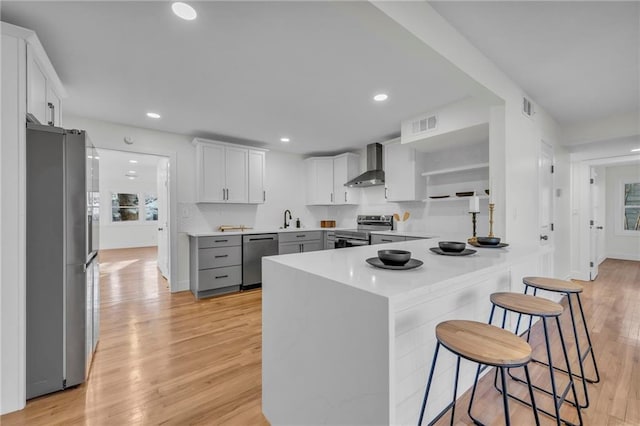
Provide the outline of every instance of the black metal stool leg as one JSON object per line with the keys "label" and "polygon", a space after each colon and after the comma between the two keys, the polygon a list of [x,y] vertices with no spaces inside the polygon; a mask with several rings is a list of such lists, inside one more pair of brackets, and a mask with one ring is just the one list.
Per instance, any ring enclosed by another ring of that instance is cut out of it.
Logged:
{"label": "black metal stool leg", "polygon": [[581,407],[578,402],[578,398],[573,378],[573,374],[571,372],[570,361],[568,355],[564,338],[560,322],[559,317],[556,317],[556,322],[559,334],[562,349],[566,364],[571,387],[573,394],[575,403],[576,401],[575,407],[577,411],[579,421],[579,425],[582,425]]}
{"label": "black metal stool leg", "polygon": [[456,370],[454,382],[454,386],[452,402],[451,418],[450,425],[453,426],[454,422],[456,403],[459,374],[461,357],[459,356],[457,357]]}
{"label": "black metal stool leg", "polygon": [[537,407],[535,401],[535,399],[530,377],[530,376],[527,364],[526,366],[525,364],[524,368],[528,389],[531,401],[531,406],[533,410],[536,426],[539,426],[540,424]]}
{"label": "black metal stool leg", "polygon": [[503,392],[502,392],[504,411],[505,418],[505,422],[506,426],[510,426],[510,419],[508,403],[508,394],[506,384],[505,372],[505,368],[504,367],[500,367],[500,372]]}
{"label": "black metal stool leg", "polygon": [[549,369],[551,382],[552,391],[556,421],[558,426],[560,425],[560,415],[559,410],[558,399],[556,389],[555,377],[553,368],[552,355],[549,339],[547,323],[546,322],[546,318],[543,317],[542,320],[544,329],[545,341],[549,365]]}
{"label": "black metal stool leg", "polygon": [[435,349],[432,364],[430,371],[428,380],[422,405],[418,423],[418,426],[422,425],[423,418],[430,389],[432,382],[434,372],[437,359],[440,346],[440,343],[438,342]]}
{"label": "black metal stool leg", "polygon": [[469,416],[477,426],[482,424],[473,417],[472,413],[472,407],[477,387],[482,366],[481,364],[478,364],[477,370],[475,378],[470,401],[467,412]]}
{"label": "black metal stool leg", "polygon": [[[596,376],[596,378],[591,380],[587,379],[590,383],[597,383],[600,381],[600,377],[599,372],[596,361],[592,343],[585,316],[580,296],[577,292],[576,296],[578,301],[581,317],[582,319],[587,340],[592,359],[593,364]],[[582,361],[582,355],[581,358]]]}

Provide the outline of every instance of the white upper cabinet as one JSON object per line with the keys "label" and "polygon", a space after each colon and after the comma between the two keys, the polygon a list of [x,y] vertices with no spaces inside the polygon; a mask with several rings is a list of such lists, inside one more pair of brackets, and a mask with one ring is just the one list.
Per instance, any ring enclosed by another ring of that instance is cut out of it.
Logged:
{"label": "white upper cabinet", "polygon": [[385,155],[384,165],[385,173],[385,198],[389,201],[399,202],[400,201],[421,201],[425,198],[426,188],[425,180],[421,175],[424,159],[424,154],[417,151],[406,144],[394,143],[386,144],[384,149]]}
{"label": "white upper cabinet", "polygon": [[26,60],[27,82],[26,86],[27,92],[27,113],[31,120],[36,120],[42,125],[61,126],[61,113],[62,103],[61,101],[64,91],[54,70],[39,43],[36,43],[32,40],[28,39],[26,43]]}
{"label": "white upper cabinet", "polygon": [[305,165],[307,172],[307,205],[328,205],[333,204],[334,196],[333,165],[333,157],[317,157],[311,158],[305,160]]}
{"label": "white upper cabinet", "polygon": [[262,151],[249,150],[249,167],[248,171],[249,177],[249,203],[254,204],[260,204],[266,202],[265,173],[265,159],[266,153]]}
{"label": "white upper cabinet", "polygon": [[360,200],[360,191],[356,188],[345,187],[344,184],[359,175],[359,156],[352,153],[346,153],[333,158],[334,203],[343,205],[352,204],[358,204]]}
{"label": "white upper cabinet", "polygon": [[193,142],[196,147],[197,165],[196,169],[197,203],[236,203],[240,204],[264,202],[265,196],[264,191],[265,169],[265,150],[251,149],[237,145],[211,141],[197,138]]}
{"label": "white upper cabinet", "polygon": [[351,153],[346,153],[332,157],[313,157],[305,160],[305,166],[307,173],[307,205],[333,205],[356,204],[359,202],[359,194],[356,188],[345,188],[344,184],[351,179],[359,174],[359,155]]}

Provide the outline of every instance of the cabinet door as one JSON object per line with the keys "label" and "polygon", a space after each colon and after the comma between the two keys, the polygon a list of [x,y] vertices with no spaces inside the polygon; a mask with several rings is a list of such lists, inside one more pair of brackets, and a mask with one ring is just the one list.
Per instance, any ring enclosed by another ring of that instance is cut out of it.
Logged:
{"label": "cabinet door", "polygon": [[53,90],[49,85],[47,88],[46,106],[47,105],[46,111],[47,113],[47,120],[45,123],[53,126],[62,127],[61,118],[61,102],[59,97]]}
{"label": "cabinet door", "polygon": [[[417,197],[416,181],[418,177],[416,171],[416,154],[415,149],[397,143],[385,146],[385,177],[386,197],[387,201],[413,201],[424,198],[423,196]],[[426,196],[426,193],[422,195]]]}
{"label": "cabinet door", "polygon": [[46,125],[48,121],[47,92],[47,79],[43,69],[33,52],[31,46],[27,43],[27,112],[41,124]]}
{"label": "cabinet door", "polygon": [[226,193],[227,197],[226,202],[231,203],[248,203],[248,150],[242,148],[226,147]]}
{"label": "cabinet door", "polygon": [[324,245],[322,240],[317,240],[315,241],[309,241],[302,243],[302,252],[307,252],[323,250],[324,249]]}
{"label": "cabinet door", "polygon": [[284,244],[279,244],[279,250],[278,254],[281,255],[285,254],[300,253],[301,249],[301,243],[286,243]]}
{"label": "cabinet door", "polygon": [[359,204],[359,199],[360,191],[356,188],[345,187],[344,184],[355,177],[359,174],[359,156],[352,154],[344,154],[334,158],[333,162],[334,178],[334,204]]}
{"label": "cabinet door", "polygon": [[265,152],[249,150],[249,179],[248,177],[249,184],[249,203],[256,204],[261,204],[266,201],[265,182]]}
{"label": "cabinet door", "polygon": [[226,197],[225,194],[225,149],[223,146],[209,145],[200,145],[200,166],[198,179],[199,189],[199,202],[224,202]]}
{"label": "cabinet door", "polygon": [[333,190],[334,192],[333,169],[333,160],[331,157],[326,159],[316,159],[317,168],[316,169],[316,192],[318,204],[333,204],[334,200],[335,200]]}
{"label": "cabinet door", "polygon": [[382,235],[372,234],[371,237],[371,243],[372,245],[377,244],[381,244],[395,242],[405,241],[406,237],[402,236],[388,235]]}

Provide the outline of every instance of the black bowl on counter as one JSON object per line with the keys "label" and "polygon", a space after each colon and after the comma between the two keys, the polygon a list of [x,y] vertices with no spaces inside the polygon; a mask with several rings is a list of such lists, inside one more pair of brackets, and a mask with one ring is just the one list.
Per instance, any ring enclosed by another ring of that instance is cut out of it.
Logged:
{"label": "black bowl on counter", "polygon": [[378,255],[379,259],[386,265],[401,266],[406,264],[411,258],[411,252],[403,250],[398,250],[388,249],[386,250],[379,250]]}
{"label": "black bowl on counter", "polygon": [[497,237],[477,237],[477,240],[478,244],[483,245],[491,245],[491,246],[500,244],[501,238]]}
{"label": "black bowl on counter", "polygon": [[452,252],[456,253],[461,252],[466,248],[466,243],[464,242],[446,241],[442,241],[438,243],[440,249],[445,252]]}

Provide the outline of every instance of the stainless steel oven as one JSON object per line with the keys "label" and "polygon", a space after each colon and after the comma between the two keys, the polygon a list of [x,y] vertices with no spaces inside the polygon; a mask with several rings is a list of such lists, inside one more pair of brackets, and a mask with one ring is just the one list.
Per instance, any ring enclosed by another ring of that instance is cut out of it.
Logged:
{"label": "stainless steel oven", "polygon": [[357,229],[349,230],[336,230],[334,248],[342,248],[362,246],[370,244],[370,235],[372,231],[385,231],[393,229],[393,216],[389,215],[358,215],[357,220]]}

